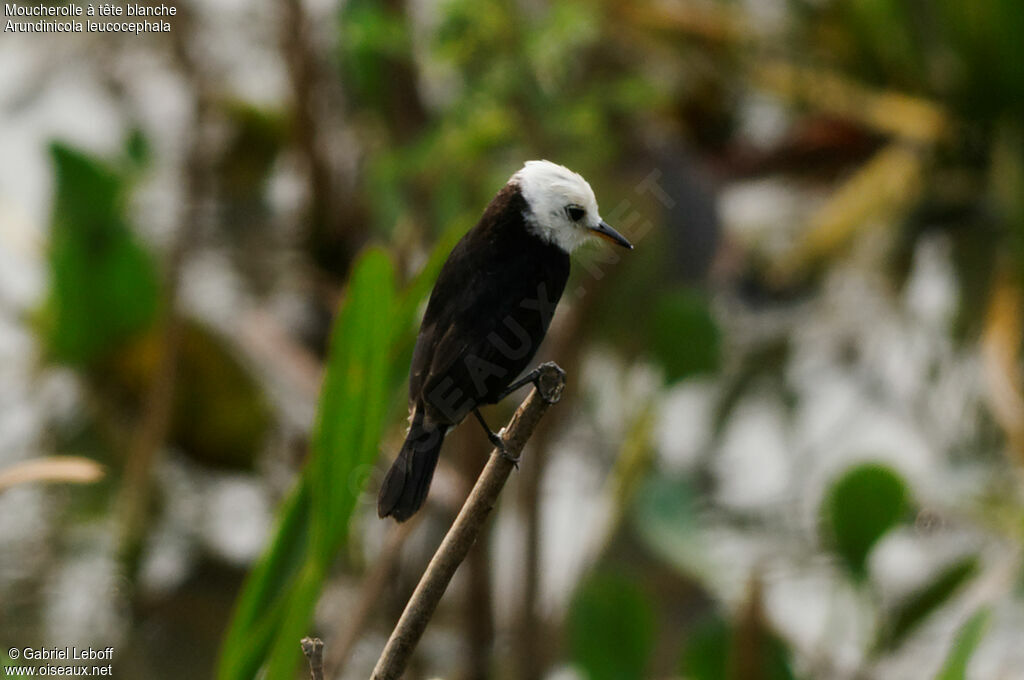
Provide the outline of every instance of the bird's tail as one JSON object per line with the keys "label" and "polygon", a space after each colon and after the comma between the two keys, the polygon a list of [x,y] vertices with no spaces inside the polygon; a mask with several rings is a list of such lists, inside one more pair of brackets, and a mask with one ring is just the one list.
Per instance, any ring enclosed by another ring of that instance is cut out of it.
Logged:
{"label": "bird's tail", "polygon": [[397,457],[385,477],[380,490],[378,500],[378,516],[383,518],[391,515],[400,523],[412,516],[422,505],[427,495],[447,428],[430,423],[423,415],[422,410],[416,409],[406,440]]}

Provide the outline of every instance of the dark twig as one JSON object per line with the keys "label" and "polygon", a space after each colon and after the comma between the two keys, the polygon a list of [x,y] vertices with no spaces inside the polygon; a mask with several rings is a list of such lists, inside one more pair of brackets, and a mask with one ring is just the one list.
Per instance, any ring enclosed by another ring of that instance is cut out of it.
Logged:
{"label": "dark twig", "polygon": [[565,383],[564,372],[552,362],[542,366],[535,388],[516,412],[503,434],[507,455],[503,456],[497,449],[493,450],[487,464],[454,522],[428,566],[389,639],[372,674],[373,680],[398,680],[404,671],[417,644],[457,568],[465,558],[480,532],[513,468],[509,459],[519,456],[538,423],[550,405],[560,399]]}
{"label": "dark twig", "polygon": [[323,642],[318,638],[305,637],[300,642],[301,647],[310,667],[310,674],[311,680],[324,680],[323,663]]}

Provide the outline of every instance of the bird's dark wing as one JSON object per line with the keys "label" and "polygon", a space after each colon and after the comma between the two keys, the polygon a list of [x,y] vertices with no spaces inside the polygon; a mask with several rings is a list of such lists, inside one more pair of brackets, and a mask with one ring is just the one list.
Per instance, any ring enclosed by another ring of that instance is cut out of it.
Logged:
{"label": "bird's dark wing", "polygon": [[411,405],[419,400],[433,361],[435,351],[445,334],[451,329],[458,319],[466,315],[473,303],[472,290],[481,284],[480,269],[474,267],[468,253],[474,250],[474,230],[470,230],[457,244],[442,267],[429,299],[412,357],[409,382],[409,396]]}
{"label": "bird's dark wing", "polygon": [[[414,354],[410,379],[410,400],[428,404],[428,415],[440,422],[457,423],[477,404],[490,402],[527,366],[542,341],[569,274],[569,257],[564,251],[535,237],[520,223],[489,219],[490,208],[480,223],[459,242],[442,269],[429,302]],[[521,212],[514,212],[510,220],[521,219]]]}

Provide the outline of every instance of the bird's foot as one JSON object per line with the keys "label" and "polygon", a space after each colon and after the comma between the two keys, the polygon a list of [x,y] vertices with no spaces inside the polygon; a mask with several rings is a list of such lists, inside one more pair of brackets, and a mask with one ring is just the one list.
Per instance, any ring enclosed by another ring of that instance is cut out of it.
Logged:
{"label": "bird's foot", "polygon": [[554,362],[544,362],[533,372],[537,373],[533,381],[534,385],[543,399],[549,404],[557,403],[561,398],[565,386],[566,376],[565,371]]}
{"label": "bird's foot", "polygon": [[565,383],[565,372],[555,362],[545,362],[534,369],[510,385],[494,401],[500,401],[516,390],[527,384],[532,383],[546,402],[550,404],[556,403],[560,400]]}
{"label": "bird's foot", "polygon": [[510,453],[502,436],[504,428],[499,433],[489,432],[489,439],[497,451],[499,456],[510,462],[518,471],[521,456],[514,456]]}
{"label": "bird's foot", "polygon": [[500,456],[513,464],[518,470],[519,457],[513,456],[509,453],[506,443],[502,436],[504,429],[497,433],[490,429],[479,410],[473,409],[474,414],[486,433],[488,439],[498,452]]}

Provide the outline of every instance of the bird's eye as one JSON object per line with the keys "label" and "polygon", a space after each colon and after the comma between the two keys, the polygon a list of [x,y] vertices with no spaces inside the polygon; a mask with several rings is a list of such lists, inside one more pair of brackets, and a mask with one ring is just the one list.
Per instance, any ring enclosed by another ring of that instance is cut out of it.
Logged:
{"label": "bird's eye", "polygon": [[568,216],[572,221],[576,222],[583,218],[585,214],[585,210],[579,206],[571,205],[566,207],[566,212]]}

